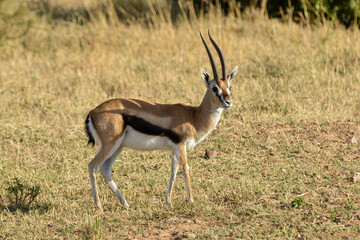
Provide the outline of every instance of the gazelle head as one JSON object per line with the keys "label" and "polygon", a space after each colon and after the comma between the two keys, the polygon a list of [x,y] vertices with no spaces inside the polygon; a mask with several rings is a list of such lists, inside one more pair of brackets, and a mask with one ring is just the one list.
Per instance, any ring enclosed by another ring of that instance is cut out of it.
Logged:
{"label": "gazelle head", "polygon": [[212,93],[212,101],[216,107],[229,108],[232,106],[231,94],[230,90],[232,89],[230,85],[231,81],[235,76],[237,72],[238,67],[236,66],[230,74],[226,76],[226,70],[225,61],[222,53],[220,49],[216,43],[212,38],[208,30],[208,34],[211,42],[215,48],[219,56],[221,64],[222,70],[222,78],[219,78],[215,64],[211,53],[200,31],[200,35],[203,42],[209,58],[212,68],[214,79],[211,80],[209,74],[203,69],[201,69],[201,74],[204,81],[207,87]]}

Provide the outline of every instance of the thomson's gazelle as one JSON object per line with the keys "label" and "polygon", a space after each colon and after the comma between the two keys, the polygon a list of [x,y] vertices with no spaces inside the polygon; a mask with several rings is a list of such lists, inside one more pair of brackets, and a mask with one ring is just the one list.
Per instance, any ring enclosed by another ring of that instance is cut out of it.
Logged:
{"label": "thomson's gazelle", "polygon": [[237,72],[237,66],[227,77],[224,58],[220,49],[211,37],[209,32],[209,37],[219,56],[222,68],[222,78],[219,78],[213,58],[205,41],[200,33],[204,45],[211,63],[214,79],[211,80],[209,74],[202,69],[201,74],[207,88],[205,95],[200,105],[195,107],[183,104],[162,104],[136,99],[114,99],[106,101],[90,111],[85,121],[87,133],[89,137],[89,143],[96,143],[100,145],[97,153],[88,165],[94,200],[96,207],[101,209],[96,180],[96,173],[99,166],[110,187],[115,193],[122,205],[128,208],[128,204],[112,179],[111,172],[112,165],[124,147],[140,150],[167,150],[172,151],[171,164],[171,175],[166,200],[170,207],[175,180],[178,169],[181,168],[184,178],[187,191],[188,200],[193,203],[186,150],[192,148],[207,137],[216,126],[223,110],[232,107],[230,84]]}

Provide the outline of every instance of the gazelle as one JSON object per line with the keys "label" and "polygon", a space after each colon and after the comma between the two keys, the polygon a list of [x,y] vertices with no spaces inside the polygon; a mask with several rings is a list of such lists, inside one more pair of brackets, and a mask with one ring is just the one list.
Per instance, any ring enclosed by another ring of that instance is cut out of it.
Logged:
{"label": "gazelle", "polygon": [[183,104],[162,104],[136,99],[114,99],[106,101],[90,111],[85,121],[89,142],[93,144],[98,143],[100,148],[94,158],[89,162],[88,166],[95,206],[102,211],[96,180],[96,171],[100,168],[107,182],[118,198],[123,206],[128,207],[127,202],[112,179],[111,172],[112,165],[124,147],[142,151],[151,150],[167,150],[172,151],[170,181],[166,197],[166,201],[172,209],[172,196],[177,172],[181,167],[187,191],[188,201],[193,202],[186,150],[194,147],[203,140],[215,129],[224,108],[228,109],[232,106],[230,84],[237,72],[237,66],[230,74],[226,76],[225,62],[222,52],[209,33],[209,37],[219,56],[222,68],[222,78],[219,78],[212,55],[200,31],[201,37],[211,63],[214,79],[211,80],[209,74],[202,68],[201,75],[207,88],[205,95],[200,105],[195,107]]}

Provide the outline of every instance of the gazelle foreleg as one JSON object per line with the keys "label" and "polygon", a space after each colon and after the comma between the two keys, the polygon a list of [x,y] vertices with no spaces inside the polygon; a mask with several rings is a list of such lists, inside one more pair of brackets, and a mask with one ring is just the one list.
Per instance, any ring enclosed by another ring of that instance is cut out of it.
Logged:
{"label": "gazelle foreleg", "polygon": [[123,148],[123,146],[120,146],[118,150],[109,158],[102,163],[100,167],[101,170],[105,179],[114,193],[115,193],[121,204],[125,207],[129,207],[129,206],[125,199],[119,190],[117,186],[113,180],[112,177],[111,173],[111,169],[116,159],[120,154]]}
{"label": "gazelle foreleg", "polygon": [[178,159],[180,160],[180,166],[183,173],[183,175],[187,191],[188,198],[189,202],[193,203],[193,198],[191,188],[190,178],[189,173],[190,168],[188,164],[187,157],[186,149],[186,145],[181,144],[179,147],[180,148],[179,155]]}
{"label": "gazelle foreleg", "polygon": [[171,209],[172,207],[172,202],[171,204],[172,198],[176,176],[180,166],[179,167],[179,162],[177,158],[177,154],[178,155],[175,151],[172,153],[171,160],[171,174],[169,186],[168,191],[166,197],[166,201]]}

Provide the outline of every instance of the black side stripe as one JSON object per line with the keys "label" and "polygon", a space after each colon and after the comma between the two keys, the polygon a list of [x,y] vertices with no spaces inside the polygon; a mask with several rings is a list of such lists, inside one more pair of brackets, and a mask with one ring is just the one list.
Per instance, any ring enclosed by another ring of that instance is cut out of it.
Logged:
{"label": "black side stripe", "polygon": [[122,115],[125,125],[130,126],[135,130],[140,132],[144,134],[156,136],[162,136],[167,137],[176,144],[182,141],[181,136],[176,133],[170,129],[166,129],[159,126],[153,124],[141,118],[137,117],[133,115],[122,114]]}

